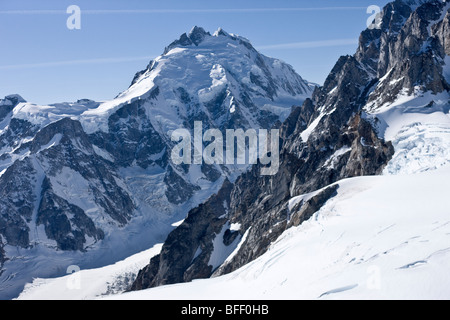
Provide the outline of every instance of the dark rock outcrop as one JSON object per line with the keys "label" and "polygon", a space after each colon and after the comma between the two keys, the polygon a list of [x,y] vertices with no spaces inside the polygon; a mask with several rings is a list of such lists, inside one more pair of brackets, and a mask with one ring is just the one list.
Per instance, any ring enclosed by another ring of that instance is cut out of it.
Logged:
{"label": "dark rock outcrop", "polygon": [[102,230],[96,228],[92,220],[86,215],[82,209],[55,195],[52,191],[49,179],[45,177],[42,187],[42,197],[38,211],[37,218],[37,225],[44,225],[47,237],[56,241],[58,249],[62,250],[83,251],[85,250],[86,237],[90,237],[97,241],[104,238],[104,234]]}
{"label": "dark rock outcrop", "polygon": [[[226,220],[227,214],[226,208],[230,202],[230,194],[232,185],[227,179],[221,190],[207,201],[191,211],[187,217],[180,226],[170,233],[160,254],[153,258],[148,266],[139,272],[138,276],[138,280],[133,283],[131,290],[138,290],[163,284],[167,284],[188,281],[198,278],[199,274],[203,277],[208,277],[213,270],[207,264],[209,256],[207,253],[211,251],[211,242],[215,234],[220,232],[222,226]],[[185,239],[181,242],[178,240]],[[196,256],[199,251],[201,253]]]}
{"label": "dark rock outcrop", "polygon": [[134,205],[128,194],[119,186],[113,174],[114,170],[109,163],[95,153],[89,138],[84,132],[80,122],[66,118],[45,127],[36,134],[33,140],[21,145],[17,151],[20,155],[26,152],[31,155],[15,162],[0,176],[0,206],[1,210],[0,223],[0,234],[5,238],[7,245],[28,248],[36,239],[30,239],[30,230],[28,224],[35,222],[37,226],[44,225],[46,236],[50,239],[55,240],[59,249],[64,250],[85,250],[86,236],[96,241],[103,239],[104,234],[85,213],[82,209],[62,198],[54,188],[59,189],[61,180],[52,181],[64,170],[71,170],[87,181],[92,182],[84,192],[91,195],[109,217],[119,225],[124,225],[130,218]]}

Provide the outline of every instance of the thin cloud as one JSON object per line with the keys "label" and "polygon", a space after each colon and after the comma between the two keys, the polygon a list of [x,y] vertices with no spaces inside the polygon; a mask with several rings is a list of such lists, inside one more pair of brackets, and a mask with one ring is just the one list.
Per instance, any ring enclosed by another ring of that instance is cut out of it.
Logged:
{"label": "thin cloud", "polygon": [[[84,10],[81,8],[81,14],[181,14],[185,13],[190,14],[196,13],[200,14],[219,13],[246,13],[291,12],[320,11],[356,10],[366,10],[366,7],[310,7],[308,8],[246,8],[212,9],[135,9],[127,9],[109,10],[105,9],[93,10]],[[65,10],[5,10],[0,12],[0,14],[21,15],[35,15],[58,14],[68,14]]]}
{"label": "thin cloud", "polygon": [[149,61],[156,56],[143,56],[141,57],[132,57],[110,58],[87,59],[77,60],[69,60],[63,61],[47,62],[26,64],[6,65],[0,66],[0,70],[22,69],[33,68],[38,68],[59,67],[76,65],[93,64],[101,64],[118,63],[140,61]]}
{"label": "thin cloud", "polygon": [[[72,60],[48,62],[24,64],[8,65],[0,65],[0,70],[22,69],[33,68],[40,68],[59,67],[75,65],[96,64],[122,63],[126,62],[143,61],[149,61],[157,56],[155,55],[151,56],[129,57],[107,58]],[[338,39],[302,42],[296,42],[279,44],[255,46],[255,48],[259,50],[275,50],[298,49],[304,49],[325,47],[329,47],[351,45],[358,45],[358,39],[350,39]]]}
{"label": "thin cloud", "polygon": [[358,45],[358,38],[352,38],[350,39],[339,39],[325,40],[315,41],[301,42],[297,42],[278,44],[269,45],[255,46],[259,50],[269,50],[292,49],[316,48],[325,47],[330,47],[350,45]]}
{"label": "thin cloud", "polygon": [[2,10],[1,12],[0,10],[0,14],[9,15],[40,15],[59,14],[67,14],[65,10]]}
{"label": "thin cloud", "polygon": [[184,13],[190,13],[188,14],[197,13],[206,13],[204,14],[213,13],[256,13],[279,12],[288,12],[311,11],[322,11],[345,10],[365,10],[367,7],[311,7],[309,8],[241,8],[207,9],[170,9],[126,10],[83,10],[82,13],[93,14],[120,14],[124,13],[133,14],[148,14],[177,13],[175,14]]}

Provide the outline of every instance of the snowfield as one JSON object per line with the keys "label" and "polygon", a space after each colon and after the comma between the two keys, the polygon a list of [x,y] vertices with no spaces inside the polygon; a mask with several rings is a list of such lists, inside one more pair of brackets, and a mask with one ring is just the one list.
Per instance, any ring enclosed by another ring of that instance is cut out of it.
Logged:
{"label": "snowfield", "polygon": [[114,293],[123,292],[132,282],[140,269],[146,266],[151,258],[160,252],[162,244],[158,244],[151,248],[112,265],[96,269],[79,270],[76,266],[68,267],[68,275],[63,277],[51,279],[35,279],[32,284],[28,284],[18,299],[31,300],[38,300],[42,299],[53,300],[63,299],[82,300],[91,300],[97,297]]}

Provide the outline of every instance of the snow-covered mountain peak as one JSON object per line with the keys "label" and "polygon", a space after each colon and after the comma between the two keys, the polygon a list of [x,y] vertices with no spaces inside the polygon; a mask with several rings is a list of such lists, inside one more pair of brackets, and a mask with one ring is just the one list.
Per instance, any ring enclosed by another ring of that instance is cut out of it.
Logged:
{"label": "snow-covered mountain peak", "polygon": [[207,37],[211,37],[210,33],[206,31],[201,27],[195,26],[191,28],[191,30],[187,33],[183,33],[178,39],[174,41],[165,49],[164,54],[168,53],[171,50],[176,47],[197,46]]}
{"label": "snow-covered mountain peak", "polygon": [[188,35],[188,38],[196,45],[197,45],[203,41],[206,36],[210,36],[210,33],[205,31],[202,27],[194,26],[190,31]]}
{"label": "snow-covered mountain peak", "polygon": [[7,105],[17,105],[18,103],[22,103],[27,101],[20,96],[21,95],[16,94],[12,94],[11,95],[7,95],[4,99],[0,99],[0,106]]}
{"label": "snow-covered mountain peak", "polygon": [[[292,106],[302,104],[305,99],[311,96],[314,85],[304,80],[286,63],[260,54],[247,40],[220,29],[212,35],[200,27],[194,27],[167,47],[163,54],[151,61],[145,69],[137,73],[128,88],[111,100],[100,102],[84,99],[78,101],[39,105],[27,102],[19,96],[11,95],[0,101],[0,213],[0,283],[7,283],[8,292],[0,292],[0,297],[13,295],[24,282],[35,276],[55,276],[55,269],[64,270],[50,260],[40,260],[44,256],[52,256],[55,250],[64,251],[64,264],[75,260],[80,267],[90,266],[92,262],[104,264],[162,241],[172,228],[171,224],[185,217],[188,211],[206,200],[226,182],[232,180],[249,167],[211,165],[179,166],[173,163],[170,156],[174,143],[171,139],[172,130],[182,128],[193,130],[195,121],[202,121],[204,128],[227,129],[269,129],[278,124],[291,112]],[[21,265],[14,262],[16,254],[29,257],[29,264]],[[33,252],[18,252],[17,248],[25,249],[33,245]],[[20,269],[20,277],[13,276]]]}
{"label": "snow-covered mountain peak", "polygon": [[217,37],[218,36],[229,36],[229,35],[225,30],[224,31],[222,27],[219,27],[213,34],[213,36]]}
{"label": "snow-covered mountain peak", "polygon": [[227,40],[239,41],[243,41],[247,43],[247,46],[250,45],[250,41],[244,37],[231,33],[229,33],[220,27],[212,34],[203,28],[198,26],[194,26],[188,33],[183,33],[178,39],[174,41],[165,49],[164,54],[168,53],[172,49],[177,47],[181,48],[183,47],[196,46],[200,45],[204,40],[214,38],[225,37],[230,39]]}
{"label": "snow-covered mountain peak", "polygon": [[277,120],[284,120],[290,112],[292,106],[300,104],[313,93],[314,85],[302,79],[291,66],[279,60],[267,57],[259,53],[245,38],[231,34],[219,28],[213,35],[200,27],[194,26],[189,33],[185,33],[166,48],[163,54],[151,61],[146,69],[136,74],[130,87],[114,99],[100,104],[98,108],[91,108],[82,114],[81,120],[86,130],[91,133],[99,130],[107,131],[107,117],[123,105],[139,100],[145,100],[147,111],[153,115],[153,124],[157,130],[167,132],[179,127],[195,115],[206,118],[211,125],[220,126],[225,124],[238,123],[243,127],[266,125]]}

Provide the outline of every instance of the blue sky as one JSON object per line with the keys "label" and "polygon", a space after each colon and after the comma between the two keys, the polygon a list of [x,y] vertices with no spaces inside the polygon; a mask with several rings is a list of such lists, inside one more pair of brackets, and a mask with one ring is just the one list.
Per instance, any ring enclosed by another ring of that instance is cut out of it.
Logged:
{"label": "blue sky", "polygon": [[[366,22],[370,15],[366,9],[371,5],[384,6],[389,0],[318,0],[314,1],[294,0],[223,1],[183,0],[149,1],[139,0],[39,0],[0,0],[0,97],[15,93],[22,95],[27,101],[40,104],[46,104],[87,98],[99,101],[113,98],[128,87],[135,73],[144,68],[152,58],[161,54],[166,46],[196,25],[212,33],[220,27],[230,33],[236,33],[249,39],[263,54],[281,59],[292,65],[299,74],[307,80],[322,84],[339,56],[355,53],[359,33],[366,28]],[[65,12],[69,5],[78,5],[81,10],[81,30],[68,30],[66,23],[70,15]]]}

